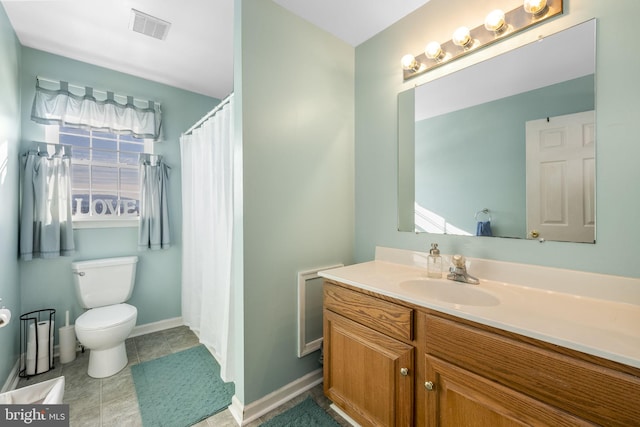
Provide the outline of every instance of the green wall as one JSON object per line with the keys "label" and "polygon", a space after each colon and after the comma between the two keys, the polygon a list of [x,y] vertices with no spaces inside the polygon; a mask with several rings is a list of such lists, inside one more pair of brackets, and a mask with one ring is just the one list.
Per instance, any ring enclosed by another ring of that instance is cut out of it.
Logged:
{"label": "green wall", "polygon": [[244,264],[243,313],[244,378],[235,384],[237,395],[246,405],[320,367],[317,351],[298,360],[296,353],[297,344],[297,272],[338,263],[352,263],[353,254],[353,212],[354,116],[353,80],[354,76],[353,48],[273,3],[261,0],[242,0],[237,12],[241,33],[236,40],[236,54],[241,56],[236,62],[236,96],[240,95],[242,106]]}
{"label": "green wall", "polygon": [[4,385],[5,381],[18,358],[19,350],[19,325],[18,318],[20,313],[19,270],[17,258],[18,227],[19,169],[18,157],[20,136],[20,89],[19,85],[20,45],[3,8],[0,4],[0,204],[0,274],[0,307],[5,306],[12,311],[13,319],[10,324],[0,329],[0,390]]}
{"label": "green wall", "polygon": [[[490,7],[482,2],[471,3],[465,0],[432,0],[424,6],[356,48],[356,76],[355,80],[356,136],[356,212],[355,257],[358,262],[372,259],[376,245],[426,251],[430,242],[437,241],[444,253],[460,253],[470,256],[636,277],[640,277],[640,263],[628,262],[640,255],[640,229],[637,225],[637,214],[640,210],[640,170],[637,166],[640,150],[637,140],[640,105],[637,101],[637,77],[640,73],[640,56],[628,53],[635,51],[635,18],[640,12],[640,3],[635,0],[608,2],[593,0],[564,0],[564,15],[404,83],[399,62],[404,53],[419,53],[427,40],[448,40],[452,30],[463,23],[474,22],[481,23],[488,10],[499,7],[509,8],[507,0],[494,0]],[[399,92],[537,39],[539,35],[547,35],[588,20],[597,17],[596,115],[597,149],[597,243],[593,245],[552,242],[540,243],[524,240],[416,234],[397,231],[397,96]]]}
{"label": "green wall", "polygon": [[[539,33],[548,34],[595,17],[598,21],[597,107],[598,244],[590,245],[548,242],[544,244],[510,239],[478,239],[456,236],[436,236],[444,253],[459,252],[472,256],[640,277],[640,264],[627,261],[639,254],[640,230],[635,222],[640,206],[637,184],[640,180],[638,130],[637,77],[640,73],[640,57],[635,54],[634,20],[640,10],[637,0],[622,0],[608,4],[594,0],[565,0],[565,14],[550,22],[475,53],[404,84],[398,59],[406,52],[419,53],[427,39],[446,40],[461,22],[481,22],[487,12],[483,6],[463,0],[435,0],[361,45],[354,49],[269,1],[241,0],[236,2],[235,79],[237,126],[243,141],[236,146],[243,186],[236,193],[236,217],[241,223],[235,236],[241,257],[236,258],[234,300],[239,354],[236,393],[242,403],[250,403],[318,368],[317,353],[298,359],[296,355],[296,272],[339,262],[348,263],[372,259],[376,245],[426,251],[432,237],[397,232],[397,93],[418,84],[536,39]],[[25,311],[45,305],[79,314],[69,268],[71,259],[138,254],[141,258],[138,282],[131,302],[139,308],[139,325],[180,315],[179,158],[178,135],[218,101],[216,100],[27,48],[21,50],[4,14],[1,15],[0,70],[0,113],[15,124],[21,115],[24,126],[0,127],[0,143],[9,140],[9,160],[6,177],[0,180],[1,201],[16,206],[9,218],[0,215],[0,259],[3,269],[0,291]],[[76,237],[79,254],[69,259],[16,263],[17,183],[17,140],[42,139],[42,129],[28,120],[35,75],[68,80],[162,101],[165,114],[167,140],[156,146],[172,166],[174,248],[163,252],[138,253],[135,248],[135,229],[79,230]],[[4,361],[18,350],[7,350],[5,332],[18,333],[0,329],[0,375],[14,363]],[[22,55],[21,90],[17,73]],[[495,0],[491,7],[499,7],[502,0]]]}
{"label": "green wall", "polygon": [[[553,85],[422,120],[415,123],[415,203],[446,219],[448,223],[469,233],[476,234],[476,224],[475,213],[485,207],[491,210],[493,236],[526,238],[526,202],[525,125],[527,121],[593,110],[595,99],[593,74]],[[495,130],[490,134],[486,133],[487,123]],[[487,220],[484,214],[478,220]]]}
{"label": "green wall", "polygon": [[137,251],[137,227],[92,229],[75,229],[76,254],[72,256],[51,260],[20,261],[21,278],[22,312],[45,308],[56,308],[58,322],[63,321],[65,310],[70,310],[72,321],[82,313],[73,285],[70,263],[75,260],[134,255],[139,256],[136,283],[130,303],[138,308],[137,326],[181,316],[181,192],[179,135],[217,104],[219,100],[135,77],[125,74],[23,46],[21,67],[22,97],[22,151],[26,150],[32,140],[44,140],[44,127],[30,120],[30,110],[34,94],[36,75],[130,95],[143,99],[151,99],[161,102],[163,113],[164,140],[155,144],[155,152],[163,155],[171,169],[170,176],[169,210],[173,245],[170,249],[159,251]]}

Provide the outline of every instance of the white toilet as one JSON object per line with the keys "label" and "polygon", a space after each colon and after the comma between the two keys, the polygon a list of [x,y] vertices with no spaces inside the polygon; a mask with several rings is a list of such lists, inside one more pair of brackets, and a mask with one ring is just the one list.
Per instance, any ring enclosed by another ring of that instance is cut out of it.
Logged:
{"label": "white toilet", "polygon": [[128,362],[124,343],[136,324],[137,308],[125,303],[130,297],[134,287],[136,267],[138,258],[135,256],[75,262],[71,263],[76,291],[82,306],[88,310],[76,319],[75,330],[78,339],[83,346],[90,350],[88,371],[88,375],[95,378],[104,378],[115,374],[124,368]]}

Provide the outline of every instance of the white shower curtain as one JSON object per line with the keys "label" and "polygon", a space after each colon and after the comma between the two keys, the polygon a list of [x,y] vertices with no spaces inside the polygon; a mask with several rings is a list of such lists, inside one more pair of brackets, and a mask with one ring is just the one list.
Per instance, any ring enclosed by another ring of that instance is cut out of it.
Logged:
{"label": "white shower curtain", "polygon": [[198,334],[201,342],[206,345],[220,363],[222,380],[233,381],[233,360],[230,329],[232,316],[231,285],[233,211],[233,162],[232,153],[233,131],[233,98],[208,119],[190,135],[183,135],[180,140],[182,159],[182,197],[183,215],[182,228],[183,244],[182,267],[182,313],[184,321]]}

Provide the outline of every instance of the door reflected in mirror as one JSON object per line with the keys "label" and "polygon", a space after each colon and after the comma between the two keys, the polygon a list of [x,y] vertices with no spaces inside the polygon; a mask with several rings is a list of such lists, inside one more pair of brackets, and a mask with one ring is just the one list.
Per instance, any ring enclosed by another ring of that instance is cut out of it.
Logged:
{"label": "door reflected in mirror", "polygon": [[[594,243],[595,237],[595,19],[404,92],[399,95],[399,230],[406,231]],[[402,192],[413,188],[412,196]]]}

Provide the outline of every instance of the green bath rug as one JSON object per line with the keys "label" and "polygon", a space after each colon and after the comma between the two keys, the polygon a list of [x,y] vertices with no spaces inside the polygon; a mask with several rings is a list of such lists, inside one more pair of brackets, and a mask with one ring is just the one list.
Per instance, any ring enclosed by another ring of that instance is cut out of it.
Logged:
{"label": "green bath rug", "polygon": [[235,391],[233,383],[224,383],[220,377],[220,366],[203,344],[192,348],[156,359],[131,366],[131,370],[137,395],[142,421],[144,427],[183,427],[190,426],[227,408]]}
{"label": "green bath rug", "polygon": [[340,425],[311,398],[307,399],[285,412],[274,417],[261,425],[261,427],[340,427]]}

